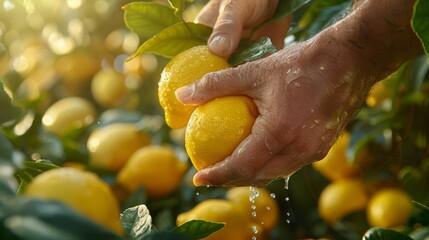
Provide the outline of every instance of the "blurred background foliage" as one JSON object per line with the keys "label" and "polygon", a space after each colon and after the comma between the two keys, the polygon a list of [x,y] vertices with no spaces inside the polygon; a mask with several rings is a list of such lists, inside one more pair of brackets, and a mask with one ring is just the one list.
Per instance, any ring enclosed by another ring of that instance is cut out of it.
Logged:
{"label": "blurred background foliage", "polygon": [[[146,53],[125,64],[126,59],[136,51],[141,43],[147,40],[129,30],[124,23],[122,6],[133,1],[125,0],[2,0],[0,8],[0,78],[5,91],[0,90],[0,177],[15,187],[19,184],[22,188],[39,173],[57,166],[70,166],[85,169],[96,173],[115,188],[116,172],[90,165],[86,141],[94,129],[118,122],[134,123],[152,138],[152,144],[167,143],[173,145],[180,160],[188,162],[183,146],[183,130],[170,130],[165,124],[156,96],[159,76],[168,59]],[[413,200],[429,206],[429,110],[428,64],[425,56],[418,56],[402,66],[399,70],[375,86],[358,116],[346,129],[350,134],[350,140],[344,153],[351,164],[362,150],[367,152],[364,170],[351,178],[361,180],[371,196],[382,189],[394,187],[406,192]],[[346,214],[332,223],[326,222],[319,213],[320,196],[327,186],[337,181],[310,164],[292,175],[287,185],[283,179],[272,182],[267,187],[275,196],[280,212],[280,220],[270,235],[270,239],[303,239],[307,238],[360,239],[371,226],[367,220],[366,207]],[[174,227],[177,215],[208,199],[225,198],[226,188],[194,187],[191,180],[195,170],[191,167],[183,178],[179,188],[167,196],[160,198],[147,197],[143,188],[121,200],[122,210],[142,203],[147,205],[153,219],[153,224],[159,229],[170,229]],[[289,44],[307,39],[328,25],[344,17],[352,1],[338,0],[314,0],[295,12],[291,30],[285,42]],[[87,99],[95,108],[95,118],[92,123],[60,135],[48,132],[43,128],[42,118],[49,107],[58,100],[73,96]],[[407,235],[418,230],[427,234],[414,235],[412,239],[423,239],[428,236],[429,213],[415,205],[405,224],[396,230]],[[122,86],[111,87],[99,86],[109,100],[117,95],[117,101],[104,101],[93,93],[95,76],[101,72],[115,72],[121,80]],[[187,2],[183,17],[187,21],[192,21],[206,0]],[[331,167],[330,171],[342,171]],[[337,204],[337,210],[345,207]],[[121,196],[120,189],[115,192]]]}

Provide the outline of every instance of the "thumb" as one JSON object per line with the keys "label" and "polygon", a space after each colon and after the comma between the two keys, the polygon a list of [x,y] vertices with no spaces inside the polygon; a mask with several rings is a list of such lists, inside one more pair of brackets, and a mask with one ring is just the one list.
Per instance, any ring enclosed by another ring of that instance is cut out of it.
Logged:
{"label": "thumb", "polygon": [[199,105],[219,97],[230,95],[247,95],[250,88],[252,79],[248,73],[249,63],[247,63],[235,68],[230,68],[223,70],[206,74],[203,78],[189,85],[179,88],[175,91],[176,97],[182,104]]}

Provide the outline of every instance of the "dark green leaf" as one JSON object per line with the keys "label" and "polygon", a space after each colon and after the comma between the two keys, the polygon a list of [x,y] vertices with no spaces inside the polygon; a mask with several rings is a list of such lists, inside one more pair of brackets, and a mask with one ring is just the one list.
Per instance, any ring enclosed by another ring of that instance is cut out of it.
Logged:
{"label": "dark green leaf", "polygon": [[217,231],[223,228],[225,225],[224,223],[206,222],[208,221],[198,220],[191,220],[179,226],[172,230],[172,232],[173,232],[190,237],[192,239],[199,239],[204,238]]}
{"label": "dark green leaf", "polygon": [[370,228],[364,235],[363,240],[411,240],[413,239],[408,236],[403,234],[396,231],[390,229],[378,228]]}
{"label": "dark green leaf", "polygon": [[136,206],[128,209],[123,212],[120,217],[122,226],[124,230],[131,239],[142,239],[149,233],[153,230],[152,219],[150,215],[149,211],[146,206],[142,204],[143,205]]}
{"label": "dark green leaf", "polygon": [[23,168],[16,170],[15,174],[20,180],[20,186],[18,192],[20,192],[24,191],[27,184],[35,177],[41,173],[45,171],[47,171],[51,169],[57,168],[59,167],[49,161],[44,160],[40,160],[34,161],[28,160],[30,161],[24,161],[24,165]]}
{"label": "dark green leaf", "polygon": [[6,137],[1,131],[0,133],[0,161],[10,162],[12,159],[13,148],[12,145]]}
{"label": "dark green leaf", "polygon": [[78,239],[82,240],[99,239],[109,239],[116,240],[123,239],[104,227],[86,218],[60,202],[25,198],[21,198],[16,200],[9,211],[9,216],[4,223],[9,230],[17,235],[22,239],[42,240],[59,239]]}
{"label": "dark green leaf", "polygon": [[414,11],[412,19],[412,25],[413,29],[416,33],[416,34],[421,41],[426,54],[429,62],[429,20],[428,16],[429,8],[429,2],[426,0],[416,0],[414,8]]}
{"label": "dark green leaf", "polygon": [[139,188],[138,190],[133,192],[121,205],[122,210],[123,209],[126,209],[131,208],[144,203],[147,201],[147,196],[146,192],[144,188]]}
{"label": "dark green leaf", "polygon": [[175,13],[177,17],[181,18],[185,4],[185,0],[168,0],[168,1],[170,5],[174,10]]}
{"label": "dark green leaf", "polygon": [[171,232],[154,232],[150,234],[145,236],[143,239],[146,240],[193,240],[191,238]]}
{"label": "dark green leaf", "polygon": [[424,205],[424,204],[414,201],[413,202],[414,204],[421,209],[428,212],[429,214],[429,207]]}
{"label": "dark green leaf", "polygon": [[143,116],[140,112],[135,111],[131,111],[123,109],[116,109],[112,108],[112,109],[107,110],[100,115],[97,127],[101,127],[114,123],[135,123],[141,120]]}
{"label": "dark green leaf", "polygon": [[211,34],[212,28],[200,24],[179,22],[170,27],[165,29],[153,37],[142,44],[134,55],[131,59],[141,54],[146,53],[151,53],[162,56],[167,58],[171,58],[179,53],[192,47],[198,45],[205,45],[210,34]]}
{"label": "dark green leaf", "polygon": [[2,80],[0,80],[0,124],[3,124],[10,121],[16,120],[22,116],[22,109],[12,103],[11,99],[4,89],[4,88]]}
{"label": "dark green leaf", "polygon": [[155,35],[160,32],[164,29],[170,26],[179,21],[179,20],[174,13],[174,10],[164,5],[158,3],[146,2],[134,2],[124,6],[123,8],[125,11],[124,16],[124,20],[127,27],[131,30],[136,33],[140,36],[144,38],[149,38]]}
{"label": "dark green leaf", "polygon": [[429,238],[429,228],[427,227],[422,227],[417,229],[408,235],[414,240],[424,240]]}
{"label": "dark green leaf", "polygon": [[262,38],[256,42],[252,43],[242,41],[239,46],[236,52],[230,57],[228,61],[230,65],[235,66],[239,65],[245,62],[249,62],[257,59],[260,58],[266,54],[271,53],[273,53],[277,51],[276,47],[274,46],[269,38],[265,37],[266,38]]}
{"label": "dark green leaf", "polygon": [[311,1],[312,0],[280,0],[276,9],[276,11],[274,15],[273,20],[277,20],[285,17],[291,14],[303,6]]}

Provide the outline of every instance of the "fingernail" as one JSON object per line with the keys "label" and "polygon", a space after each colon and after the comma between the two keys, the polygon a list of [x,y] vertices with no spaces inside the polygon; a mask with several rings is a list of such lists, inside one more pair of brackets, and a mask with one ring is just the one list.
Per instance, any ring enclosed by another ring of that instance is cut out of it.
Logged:
{"label": "fingernail", "polygon": [[225,55],[223,54],[227,53],[230,47],[230,39],[227,37],[223,35],[218,35],[214,37],[213,37],[208,44],[209,48],[214,52],[218,54]]}
{"label": "fingernail", "polygon": [[175,93],[176,97],[179,101],[188,99],[188,98],[192,97],[193,93],[193,87],[189,86],[184,86],[177,89],[176,89]]}
{"label": "fingernail", "polygon": [[201,179],[200,172],[199,172],[195,174],[193,178],[193,182],[195,186],[208,186],[209,184],[203,179]]}

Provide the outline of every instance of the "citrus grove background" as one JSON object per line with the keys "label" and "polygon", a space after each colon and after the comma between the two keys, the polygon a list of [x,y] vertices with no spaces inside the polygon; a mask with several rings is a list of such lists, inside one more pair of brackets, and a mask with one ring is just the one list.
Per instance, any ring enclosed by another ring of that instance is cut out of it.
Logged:
{"label": "citrus grove background", "polygon": [[[250,61],[276,50],[266,38],[253,43],[243,40],[239,49],[228,61],[213,63],[216,59],[207,52],[204,45],[210,33],[210,28],[191,23],[206,1],[189,1],[49,0],[1,0],[0,11],[0,239],[280,239],[428,239],[429,235],[429,110],[428,62],[425,55],[414,58],[386,79],[375,85],[359,114],[323,160],[303,168],[291,176],[289,180],[277,180],[262,188],[194,187],[192,177],[196,171],[185,149],[185,128],[187,120],[171,120],[162,100],[164,90],[158,89],[158,82],[175,69],[181,77],[196,74],[196,69],[204,73]],[[285,42],[289,44],[309,38],[329,24],[343,16],[352,1],[338,0],[291,1],[282,2],[276,13],[277,18],[293,12],[294,20]],[[211,118],[225,117],[230,105],[241,102],[234,98],[231,102],[219,102],[213,110],[198,109],[198,116],[193,115],[190,121],[202,122],[215,131],[219,129]],[[195,143],[193,147],[212,156],[225,146],[203,146],[193,139],[193,134],[217,135],[204,132],[205,126],[196,126],[187,141]],[[201,69],[196,65],[203,57],[215,69]],[[236,135],[235,127],[218,135]],[[248,99],[241,106],[253,109]],[[255,111],[249,110],[246,119],[252,119]]]}

